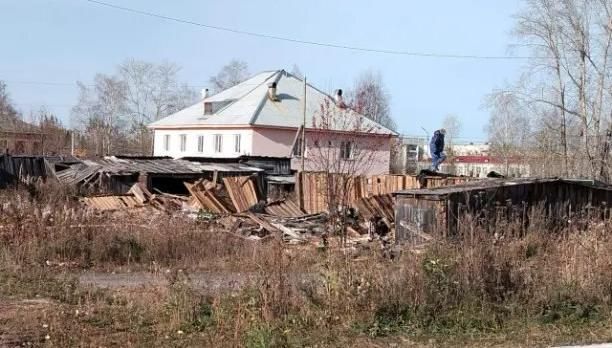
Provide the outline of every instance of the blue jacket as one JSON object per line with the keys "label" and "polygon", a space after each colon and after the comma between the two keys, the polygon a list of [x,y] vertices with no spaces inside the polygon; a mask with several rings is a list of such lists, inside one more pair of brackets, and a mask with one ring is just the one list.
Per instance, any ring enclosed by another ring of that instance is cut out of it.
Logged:
{"label": "blue jacket", "polygon": [[444,149],[444,134],[443,134],[438,130],[436,130],[430,142],[430,149],[431,153],[438,154],[442,153]]}

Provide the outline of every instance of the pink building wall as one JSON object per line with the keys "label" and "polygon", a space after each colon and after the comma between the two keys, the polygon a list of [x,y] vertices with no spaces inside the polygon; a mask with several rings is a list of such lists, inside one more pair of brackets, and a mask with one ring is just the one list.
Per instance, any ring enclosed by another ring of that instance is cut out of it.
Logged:
{"label": "pink building wall", "polygon": [[[306,156],[304,160],[304,169],[308,171],[349,171],[354,174],[365,175],[371,175],[388,174],[390,165],[390,152],[391,140],[390,136],[370,135],[361,135],[306,131]],[[291,155],[292,149],[296,136],[296,129],[255,128],[253,134],[252,154],[258,156],[270,156],[287,157]],[[352,141],[355,147],[357,155],[355,159],[344,160],[340,158],[340,144],[344,141]],[[301,170],[302,164],[301,158],[292,158],[292,169]],[[347,163],[337,161],[352,161]]]}
{"label": "pink building wall", "polygon": [[289,157],[291,154],[293,142],[295,138],[297,130],[268,128],[256,128],[253,130],[252,145],[252,155],[257,156],[284,157]]}

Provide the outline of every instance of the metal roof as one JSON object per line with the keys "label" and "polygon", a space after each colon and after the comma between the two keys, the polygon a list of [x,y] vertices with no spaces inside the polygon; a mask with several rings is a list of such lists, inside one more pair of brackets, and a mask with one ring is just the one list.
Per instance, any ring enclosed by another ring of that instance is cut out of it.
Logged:
{"label": "metal roof", "polygon": [[429,196],[435,196],[461,192],[465,192],[475,190],[479,190],[491,188],[536,183],[560,181],[562,179],[556,178],[546,178],[542,179],[534,178],[519,178],[513,179],[499,178],[487,178],[489,179],[484,179],[451,186],[431,188],[417,189],[404,190],[393,193],[395,195]]}
{"label": "metal roof", "polygon": [[199,174],[203,172],[227,172],[250,173],[263,171],[261,169],[238,163],[202,163],[166,158],[152,158],[148,159],[136,158],[120,158],[113,156],[109,156],[102,159],[88,160],[83,160],[82,163],[75,164],[66,169],[55,173],[58,180],[64,183],[77,183],[88,178],[95,173],[104,173],[112,175],[129,175],[137,173],[141,173],[162,175],[166,174],[171,175]]}
{"label": "metal roof", "polygon": [[291,175],[268,175],[266,178],[268,182],[278,184],[294,184],[296,183],[295,176]]}
{"label": "metal roof", "polygon": [[[267,126],[299,128],[304,122],[303,107],[304,85],[303,80],[283,70],[264,72],[256,75],[240,84],[205,99],[189,107],[150,124],[149,127],[154,129],[167,127],[184,128],[190,128],[225,125],[244,126]],[[395,132],[368,118],[349,109],[337,107],[331,96],[307,83],[306,94],[306,128],[314,128],[315,115],[319,114],[325,99],[329,101],[331,111],[339,115],[345,115],[350,122],[343,121],[342,125],[335,114],[333,120],[338,123],[330,126],[330,130],[349,131],[353,129],[360,129],[367,133],[395,135]],[[204,106],[206,102],[217,103],[222,106],[211,115],[204,115]],[[268,84],[272,82],[276,82],[278,101],[273,101],[268,98]]]}
{"label": "metal roof", "polygon": [[496,188],[523,185],[543,183],[561,182],[566,183],[587,186],[599,189],[612,190],[612,187],[595,181],[585,180],[566,179],[554,177],[555,178],[491,178],[479,180],[451,186],[431,188],[403,190],[393,193],[393,195],[424,196],[442,196],[450,194]]}

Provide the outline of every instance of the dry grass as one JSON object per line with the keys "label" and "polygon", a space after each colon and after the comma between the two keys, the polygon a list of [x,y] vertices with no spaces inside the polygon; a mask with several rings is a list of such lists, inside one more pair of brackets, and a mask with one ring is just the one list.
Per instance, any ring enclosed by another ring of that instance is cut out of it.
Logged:
{"label": "dry grass", "polygon": [[[531,226],[524,236],[516,238],[511,226],[495,226],[496,237],[477,228],[467,228],[462,239],[454,241],[437,241],[419,249],[406,247],[395,261],[383,258],[376,244],[356,255],[341,250],[289,249],[277,241],[266,244],[246,243],[230,237],[217,226],[164,216],[109,217],[86,212],[64,195],[33,200],[13,191],[3,198],[0,235],[0,329],[0,341],[53,346],[218,346],[277,347],[300,346],[468,346],[543,346],[560,343],[606,341],[612,339],[612,242],[610,225],[586,223],[554,233],[545,229],[545,222],[533,217]],[[167,285],[125,290],[99,290],[57,277],[66,267],[47,266],[47,260],[81,269],[136,269],[157,271],[162,268],[187,270],[168,272]],[[188,276],[189,271],[204,270],[253,272],[254,278],[237,291],[206,294],[194,287]]]}

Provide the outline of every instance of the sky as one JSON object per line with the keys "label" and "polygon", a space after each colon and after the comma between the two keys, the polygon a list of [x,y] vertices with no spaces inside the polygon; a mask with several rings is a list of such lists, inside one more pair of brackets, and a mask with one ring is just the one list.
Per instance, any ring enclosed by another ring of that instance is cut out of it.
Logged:
{"label": "sky", "polygon": [[[243,35],[173,22],[108,8],[83,0],[0,0],[0,31],[2,38],[0,53],[0,80],[5,80],[13,102],[26,115],[44,105],[61,119],[66,126],[70,126],[70,111],[78,96],[76,81],[90,83],[96,73],[112,73],[116,66],[128,58],[157,62],[167,61],[179,64],[181,81],[194,86],[209,86],[208,79],[232,59],[245,60],[253,74],[264,70],[291,69],[295,63],[311,83],[324,90],[349,89],[360,74],[366,70],[380,71],[391,100],[391,110],[401,133],[421,136],[441,127],[446,114],[455,114],[462,123],[461,138],[467,141],[485,140],[489,113],[483,106],[483,96],[518,78],[525,61],[520,59],[479,59],[423,57],[374,53],[308,45]],[[508,49],[517,41],[511,34],[514,23],[512,16],[520,9],[521,0],[408,0],[398,1],[336,0],[283,1],[273,0],[233,0],[213,1],[191,0],[165,1],[155,0],[103,0],[109,3],[205,24],[302,40],[379,49],[444,54],[487,56],[522,55]]]}

